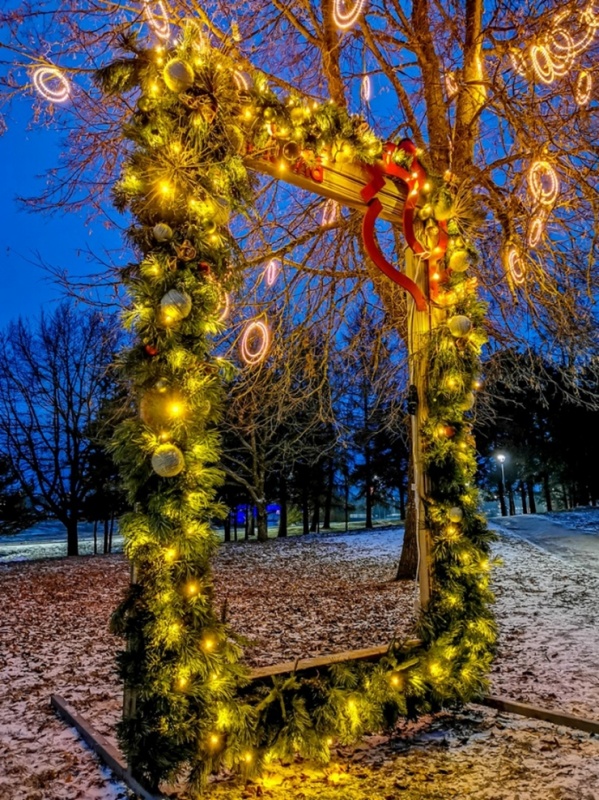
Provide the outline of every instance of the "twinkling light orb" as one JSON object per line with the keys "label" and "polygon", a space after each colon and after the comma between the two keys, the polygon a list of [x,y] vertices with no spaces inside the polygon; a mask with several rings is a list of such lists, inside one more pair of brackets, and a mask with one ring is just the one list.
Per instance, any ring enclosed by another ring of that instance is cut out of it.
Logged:
{"label": "twinkling light orb", "polygon": [[574,96],[577,103],[580,107],[587,105],[591,98],[593,83],[591,74],[585,70],[583,70],[578,74],[574,91]]}
{"label": "twinkling light orb", "polygon": [[273,258],[268,263],[264,271],[264,280],[268,286],[273,286],[276,280],[281,269],[281,263],[279,259]]}
{"label": "twinkling light orb", "polygon": [[507,255],[507,261],[509,270],[514,284],[519,285],[523,284],[526,276],[526,270],[524,262],[520,253],[515,247],[511,247]]}
{"label": "twinkling light orb", "polygon": [[549,206],[554,204],[558,196],[560,186],[557,174],[553,166],[547,160],[537,160],[531,165],[528,175],[528,180],[530,192],[533,198],[539,203],[543,205]]}
{"label": "twinkling light orb", "polygon": [[144,0],[143,11],[146,21],[159,38],[166,41],[170,35],[170,24],[168,18],[168,11],[164,0]]}
{"label": "twinkling light orb", "polygon": [[271,332],[267,323],[262,320],[253,320],[247,324],[241,338],[240,347],[240,353],[242,358],[245,363],[251,366],[256,365],[263,361],[269,351],[271,342]]}
{"label": "twinkling light orb", "polygon": [[531,221],[529,227],[527,241],[529,247],[533,248],[537,247],[541,240],[545,229],[545,220],[543,215],[537,214]]}
{"label": "twinkling light orb", "polygon": [[364,75],[361,82],[360,93],[361,98],[364,103],[368,103],[371,99],[372,95],[372,83],[370,75]]}
{"label": "twinkling light orb", "polygon": [[38,67],[33,71],[32,78],[33,84],[37,92],[43,97],[50,102],[57,103],[62,103],[68,100],[70,96],[70,84],[68,80],[58,68],[54,67],[45,66],[43,67]]}
{"label": "twinkling light orb", "polygon": [[335,23],[340,30],[349,30],[358,20],[363,10],[365,4],[365,0],[355,0],[353,6],[347,4],[342,0],[334,0],[333,5],[333,18]]}

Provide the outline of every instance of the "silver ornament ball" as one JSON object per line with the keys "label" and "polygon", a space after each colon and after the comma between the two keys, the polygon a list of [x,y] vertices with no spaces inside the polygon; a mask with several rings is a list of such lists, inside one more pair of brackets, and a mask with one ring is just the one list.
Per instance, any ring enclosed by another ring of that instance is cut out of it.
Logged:
{"label": "silver ornament ball", "polygon": [[192,300],[189,294],[183,290],[177,289],[170,289],[162,298],[160,303],[163,319],[166,323],[175,322],[183,319],[188,316],[191,311],[192,305]]}
{"label": "silver ornament ball", "polygon": [[194,73],[192,67],[186,62],[178,58],[172,58],[165,66],[163,72],[163,76],[166,86],[173,92],[181,93],[193,85],[194,81]]}
{"label": "silver ornament ball", "polygon": [[164,223],[159,223],[154,226],[153,231],[153,235],[157,242],[163,242],[168,241],[173,237],[173,232],[171,228],[168,224]]}
{"label": "silver ornament ball", "polygon": [[181,473],[185,466],[185,461],[184,456],[180,449],[174,445],[170,444],[163,444],[158,447],[154,453],[151,461],[152,467],[157,474],[162,477],[173,477]]}
{"label": "silver ornament ball", "polygon": [[472,330],[472,323],[470,319],[463,315],[453,315],[448,321],[448,326],[451,334],[456,338],[465,337]]}
{"label": "silver ornament ball", "polygon": [[449,520],[453,523],[458,523],[462,521],[463,517],[463,510],[459,507],[451,507],[448,513]]}

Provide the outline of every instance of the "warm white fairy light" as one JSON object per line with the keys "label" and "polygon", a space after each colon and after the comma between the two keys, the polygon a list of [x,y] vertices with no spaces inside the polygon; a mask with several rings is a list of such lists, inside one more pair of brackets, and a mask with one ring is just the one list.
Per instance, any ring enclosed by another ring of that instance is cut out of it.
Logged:
{"label": "warm white fairy light", "polygon": [[246,76],[239,70],[235,70],[233,73],[233,79],[239,91],[247,91],[250,87],[249,82]]}
{"label": "warm white fairy light", "polygon": [[578,75],[575,86],[574,95],[576,102],[579,106],[586,106],[590,100],[592,92],[592,86],[593,86],[591,74],[585,70],[582,70]]}
{"label": "warm white fairy light", "polygon": [[325,202],[323,206],[321,225],[326,226],[336,223],[338,221],[340,214],[340,208],[338,203],[334,200],[329,198]]}
{"label": "warm white fairy light", "polygon": [[70,95],[70,84],[68,80],[58,68],[54,67],[43,66],[35,69],[32,75],[33,84],[38,93],[47,100],[54,103],[62,103],[69,99]]}
{"label": "warm white fairy light", "polygon": [[515,72],[524,77],[527,75],[525,57],[523,53],[519,50],[511,50],[509,55],[512,66]]}
{"label": "warm white fairy light", "polygon": [[267,285],[270,286],[274,285],[281,268],[281,263],[279,259],[273,258],[268,263],[264,271],[264,278]]}
{"label": "warm white fairy light", "polygon": [[552,205],[558,197],[560,185],[556,171],[548,161],[542,160],[537,160],[531,166],[528,175],[528,182],[530,191],[532,196],[538,203],[548,206]]}
{"label": "warm white fairy light", "polygon": [[364,75],[361,82],[360,92],[361,98],[364,103],[368,103],[370,101],[372,94],[372,83],[371,79],[369,75]]}
{"label": "warm white fairy light", "polygon": [[228,293],[221,289],[220,292],[221,296],[221,300],[220,304],[221,312],[218,317],[218,322],[224,322],[228,318],[230,311],[231,302],[229,293]]}
{"label": "warm white fairy light", "polygon": [[271,341],[271,333],[268,324],[262,320],[254,320],[248,323],[242,335],[240,345],[240,353],[242,358],[245,363],[252,366],[257,364],[264,360],[269,350]]}
{"label": "warm white fairy light", "polygon": [[362,12],[363,8],[365,4],[365,0],[355,0],[353,7],[347,7],[344,0],[334,0],[333,5],[333,18],[335,23],[340,30],[349,30],[357,21]]}
{"label": "warm white fairy light", "polygon": [[535,73],[540,81],[548,85],[554,81],[555,77],[555,71],[552,59],[550,53],[544,45],[533,45],[530,49],[530,55],[533,68]]}
{"label": "warm white fairy light", "polygon": [[514,284],[520,285],[524,282],[526,273],[524,262],[520,253],[514,246],[509,250],[507,258],[508,265]]}
{"label": "warm white fairy light", "polygon": [[545,218],[543,214],[537,214],[531,221],[529,227],[527,240],[529,248],[536,248],[541,241],[545,228]]}
{"label": "warm white fairy light", "polygon": [[170,35],[170,25],[168,19],[168,12],[164,0],[144,0],[144,15],[147,22],[159,38],[166,41]]}

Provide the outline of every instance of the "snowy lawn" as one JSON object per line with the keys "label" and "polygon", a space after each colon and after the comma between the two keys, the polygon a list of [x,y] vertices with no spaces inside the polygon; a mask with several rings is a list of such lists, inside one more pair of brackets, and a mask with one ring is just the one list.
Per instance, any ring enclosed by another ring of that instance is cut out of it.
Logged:
{"label": "snowy lawn", "polygon": [[[0,799],[5,800],[114,800],[128,796],[122,786],[113,782],[77,737],[55,718],[48,705],[49,693],[60,693],[101,731],[109,736],[120,712],[120,691],[113,670],[113,653],[119,645],[107,631],[108,617],[128,579],[128,567],[121,556],[0,564],[0,686]],[[395,737],[372,736],[355,751],[339,752],[334,763],[322,771],[305,764],[282,766],[261,785],[238,787],[219,781],[212,789],[218,798],[272,797],[278,800],[426,800],[454,798],[547,798],[596,800],[599,796],[599,740],[584,734],[475,707],[461,713],[403,726]],[[265,544],[243,543],[222,547],[216,566],[219,604],[226,602],[230,624],[255,642],[248,652],[248,661],[259,664],[376,644],[409,632],[414,596],[414,586],[391,584],[401,540],[401,530],[314,536]],[[498,614],[501,630],[500,652],[492,678],[492,692],[586,716],[599,717],[599,624],[596,613],[599,578],[580,571],[524,542],[506,537],[495,548],[506,564],[497,574]]]}

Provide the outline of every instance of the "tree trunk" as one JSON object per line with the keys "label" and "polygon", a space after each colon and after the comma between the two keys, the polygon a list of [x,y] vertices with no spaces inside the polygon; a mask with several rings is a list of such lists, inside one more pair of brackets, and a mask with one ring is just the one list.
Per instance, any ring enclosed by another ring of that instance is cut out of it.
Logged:
{"label": "tree trunk", "polygon": [[[395,580],[415,580],[417,576],[418,562],[418,549],[415,500],[414,493],[410,492],[408,496],[407,512],[405,518],[404,536],[401,554]],[[408,479],[411,486],[414,481],[414,475],[412,461],[410,456]]]}
{"label": "tree trunk", "polygon": [[[250,533],[250,507],[249,503],[246,503],[245,508],[245,516],[244,520],[245,526],[244,537],[246,541],[249,539]],[[253,513],[252,516],[253,519]]]}
{"label": "tree trunk", "polygon": [[319,532],[320,516],[320,498],[317,493],[314,497],[314,502],[312,520],[310,528],[311,532]]}
{"label": "tree trunk", "polygon": [[264,542],[268,540],[268,522],[267,505],[265,499],[261,499],[256,505],[257,513],[257,538],[259,542]]}
{"label": "tree trunk", "polygon": [[549,477],[546,471],[542,476],[544,491],[546,507],[547,512],[551,512],[553,510],[551,493],[549,481]]}
{"label": "tree trunk", "polygon": [[231,516],[230,511],[224,520],[224,542],[231,542]]}
{"label": "tree trunk", "polygon": [[112,553],[113,545],[113,538],[115,519],[115,515],[111,514],[110,520],[109,539],[109,553]]}
{"label": "tree trunk", "polygon": [[98,520],[94,520],[93,534],[94,548],[93,553],[94,551],[94,555],[97,555],[97,538]]}
{"label": "tree trunk", "polygon": [[533,480],[529,478],[527,481],[527,486],[529,502],[530,512],[532,514],[536,514],[537,512],[535,499],[534,494],[534,485]]}
{"label": "tree trunk", "polygon": [[104,555],[108,554],[108,518],[103,521],[103,553]]}
{"label": "tree trunk", "polygon": [[516,513],[512,484],[508,482],[507,490],[508,488],[509,511],[509,515],[515,515]]}
{"label": "tree trunk", "polygon": [[234,536],[234,541],[237,542],[238,540],[238,505],[236,504],[234,508],[234,518],[233,522]]}
{"label": "tree trunk", "polygon": [[523,479],[520,482],[520,488],[522,507],[522,514],[528,514],[527,507],[526,488]]}
{"label": "tree trunk", "polygon": [[303,535],[310,533],[309,507],[308,490],[307,485],[304,485],[302,491],[302,513]]}
{"label": "tree trunk", "polygon": [[287,537],[288,531],[288,517],[287,508],[288,494],[287,479],[283,471],[281,471],[279,477],[279,497],[280,511],[278,532],[277,537],[282,538]]}
{"label": "tree trunk", "polygon": [[406,520],[405,488],[404,484],[402,479],[399,485],[399,504],[400,520]]}
{"label": "tree trunk", "polygon": [[505,499],[505,493],[503,481],[501,478],[498,483],[498,491],[500,504],[501,516],[507,516],[507,511]]}
{"label": "tree trunk", "polygon": [[77,517],[74,516],[67,519],[66,523],[67,537],[67,556],[76,556],[79,554],[78,549],[78,524]]}
{"label": "tree trunk", "polygon": [[329,457],[327,468],[327,477],[324,510],[323,529],[329,530],[331,527],[331,516],[333,499],[334,481],[334,476],[335,472],[333,459]]}

